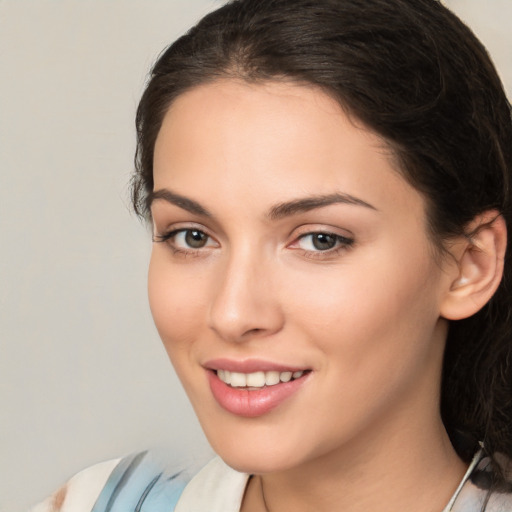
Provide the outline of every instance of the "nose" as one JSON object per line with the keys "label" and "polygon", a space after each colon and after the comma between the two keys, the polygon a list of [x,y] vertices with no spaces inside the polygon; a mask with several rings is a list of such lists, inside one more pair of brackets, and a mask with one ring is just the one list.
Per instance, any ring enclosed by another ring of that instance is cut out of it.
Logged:
{"label": "nose", "polygon": [[223,269],[218,273],[210,307],[209,326],[219,336],[226,341],[235,342],[241,342],[258,337],[263,337],[271,335],[282,329],[284,318],[280,302],[274,291],[276,289],[275,268],[271,261],[266,261],[254,254],[236,255],[227,261]]}

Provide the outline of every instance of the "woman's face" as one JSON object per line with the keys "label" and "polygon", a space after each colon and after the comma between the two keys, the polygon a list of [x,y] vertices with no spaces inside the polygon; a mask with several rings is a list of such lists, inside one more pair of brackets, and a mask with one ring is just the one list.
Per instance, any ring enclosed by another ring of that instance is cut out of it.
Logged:
{"label": "woman's face", "polygon": [[161,338],[213,448],[234,468],[256,473],[283,470],[360,447],[380,446],[398,433],[402,441],[437,422],[440,371],[447,324],[439,315],[448,279],[428,240],[423,197],[400,176],[385,144],[373,133],[349,118],[336,103],[318,89],[283,83],[253,85],[227,80],[198,87],[179,96],[166,115],[155,146],[153,206],[154,242],[149,274],[149,295],[152,312]]}

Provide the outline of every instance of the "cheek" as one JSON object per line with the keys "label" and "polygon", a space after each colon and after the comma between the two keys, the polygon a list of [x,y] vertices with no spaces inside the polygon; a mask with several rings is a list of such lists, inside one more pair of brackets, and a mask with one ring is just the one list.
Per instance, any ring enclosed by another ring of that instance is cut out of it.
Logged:
{"label": "cheek", "polygon": [[[329,414],[332,419],[326,441],[336,440],[341,433],[363,428],[397,403],[408,400],[415,392],[422,396],[436,392],[428,386],[438,378],[434,374],[440,365],[442,346],[436,332],[438,321],[435,287],[428,280],[429,275],[424,267],[421,274],[412,269],[406,269],[398,262],[389,262],[381,268],[387,272],[382,274],[376,266],[362,266],[359,272],[353,267],[347,272],[343,271],[335,278],[304,279],[303,285],[308,284],[308,293],[293,297],[295,312],[287,316],[294,319],[294,333],[296,338],[317,349],[323,355],[315,359],[318,363],[318,387],[314,398],[317,418]],[[325,400],[318,400],[318,396],[325,396]]]}
{"label": "cheek", "polygon": [[152,255],[149,267],[148,280],[148,291],[150,307],[155,324],[170,358],[174,365],[179,365],[179,357],[197,336],[202,324],[202,320],[205,315],[205,300],[197,286],[197,282],[192,282],[186,272],[180,272],[179,267],[174,267],[166,261],[165,255],[160,254],[155,250]]}
{"label": "cheek", "polygon": [[436,275],[440,271],[432,265],[430,259],[419,254],[414,265],[397,257],[394,250],[389,258],[383,253],[380,258],[361,258],[357,265],[348,264],[337,271],[337,276],[331,273],[317,274],[313,280],[310,276],[295,276],[294,282],[309,293],[299,295],[288,293],[295,310],[294,316],[297,329],[307,332],[309,338],[314,340],[325,353],[338,356],[336,364],[342,364],[347,372],[354,373],[364,368],[371,371],[386,367],[385,362],[396,365],[402,361],[413,358],[420,351],[427,349],[439,316],[436,292]]}

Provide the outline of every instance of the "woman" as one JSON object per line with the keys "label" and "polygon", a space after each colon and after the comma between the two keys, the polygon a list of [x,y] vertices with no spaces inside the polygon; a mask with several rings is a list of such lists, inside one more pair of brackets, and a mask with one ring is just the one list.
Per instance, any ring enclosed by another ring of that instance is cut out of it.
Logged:
{"label": "woman", "polygon": [[331,510],[512,511],[507,465],[512,453],[510,343],[510,256],[506,241],[511,218],[509,181],[512,164],[512,128],[510,106],[484,48],[455,16],[434,0],[238,0],[216,10],[166,50],[155,65],[137,114],[138,145],[133,190],[134,209],[152,224],[154,242],[149,275],[149,298],[156,326],[211,445],[220,456],[193,477],[160,473],[144,453],[87,470],[42,506],[41,510],[153,510],[247,512]]}

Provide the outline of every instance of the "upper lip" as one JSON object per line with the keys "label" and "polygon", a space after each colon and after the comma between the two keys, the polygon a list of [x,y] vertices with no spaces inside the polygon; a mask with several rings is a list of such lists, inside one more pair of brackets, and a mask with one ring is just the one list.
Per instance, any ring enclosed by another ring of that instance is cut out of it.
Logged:
{"label": "upper lip", "polygon": [[252,373],[260,371],[264,372],[269,371],[287,372],[304,371],[310,369],[304,367],[278,363],[259,359],[253,359],[239,360],[223,358],[209,360],[202,365],[209,370],[227,370],[232,372],[245,373]]}

